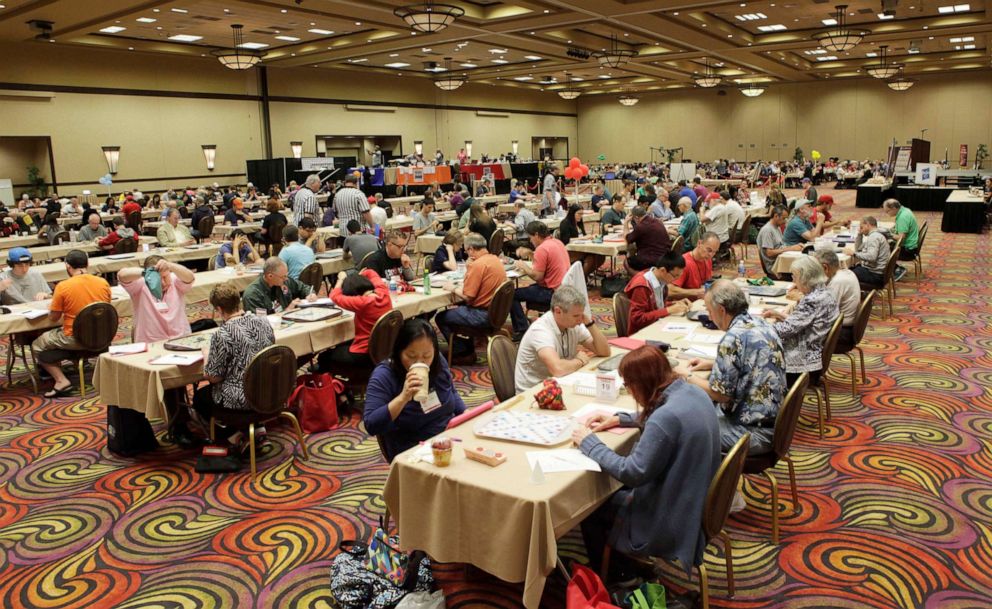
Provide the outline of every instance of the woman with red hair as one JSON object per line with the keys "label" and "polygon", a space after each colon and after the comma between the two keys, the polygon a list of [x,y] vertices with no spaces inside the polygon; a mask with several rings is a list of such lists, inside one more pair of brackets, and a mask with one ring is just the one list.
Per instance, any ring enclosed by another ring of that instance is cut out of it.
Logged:
{"label": "woman with red hair", "polygon": [[[573,432],[573,440],[582,452],[598,463],[604,471],[623,483],[624,487],[581,524],[591,567],[599,571],[604,546],[608,543],[619,553],[611,562],[613,577],[627,578],[631,564],[623,555],[659,557],[671,561],[678,560],[687,573],[701,562],[706,541],[702,529],[702,514],[708,486],[721,461],[719,430],[715,407],[706,393],[678,376],[661,350],[652,346],[643,346],[626,355],[620,363],[619,372],[629,393],[636,401],[640,414],[622,412],[616,415],[595,417]],[[641,437],[627,456],[618,455],[599,440],[594,433],[619,426],[641,428]]]}

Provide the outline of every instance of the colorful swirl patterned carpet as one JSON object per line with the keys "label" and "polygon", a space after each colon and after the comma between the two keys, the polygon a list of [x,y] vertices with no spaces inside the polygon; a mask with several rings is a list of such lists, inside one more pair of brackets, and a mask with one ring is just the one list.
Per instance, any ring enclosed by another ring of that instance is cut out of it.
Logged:
{"label": "colorful swirl patterned carpet", "polygon": [[[801,495],[797,514],[785,492],[781,544],[770,544],[769,487],[760,477],[747,480],[748,509],[730,519],[729,532],[734,541],[737,595],[727,600],[723,548],[711,546],[708,558],[714,607],[879,608],[975,609],[992,607],[992,335],[992,289],[989,236],[940,234],[939,217],[930,213],[931,231],[925,254],[927,272],[919,291],[909,277],[900,283],[894,318],[873,319],[866,337],[868,383],[851,398],[843,359],[838,359],[832,383],[833,417],[822,441],[811,427],[812,402],[793,446]],[[336,431],[309,437],[310,461],[288,459],[293,443],[285,428],[271,429],[277,451],[260,463],[261,479],[253,485],[247,475],[199,475],[192,470],[194,455],[167,445],[152,455],[132,460],[114,457],[105,450],[105,410],[93,397],[47,400],[33,396],[23,370],[17,369],[13,385],[3,387],[0,402],[0,606],[13,609],[98,608],[328,608],[328,569],[341,539],[367,538],[383,506],[379,496],[387,471],[376,446],[353,419]],[[459,565],[437,565],[436,572],[452,607],[519,607],[520,588]],[[486,367],[457,368],[456,383],[470,405],[483,402],[491,391]],[[563,580],[553,575],[544,598],[545,608],[563,607]],[[584,560],[581,540],[573,532],[560,542],[566,560]],[[853,214],[853,192],[836,191],[840,216]],[[689,585],[675,568],[666,570],[667,583],[680,591]],[[594,307],[602,327],[612,326],[612,315],[601,300]]]}

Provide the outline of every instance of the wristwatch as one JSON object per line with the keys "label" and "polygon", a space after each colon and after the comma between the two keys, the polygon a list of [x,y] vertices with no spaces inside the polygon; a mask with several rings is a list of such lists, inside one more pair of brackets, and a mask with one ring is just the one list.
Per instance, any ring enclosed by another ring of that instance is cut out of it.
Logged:
{"label": "wristwatch", "polygon": [[596,324],[596,322],[594,321],[590,321],[592,322],[586,323],[583,325],[587,328],[590,328]]}

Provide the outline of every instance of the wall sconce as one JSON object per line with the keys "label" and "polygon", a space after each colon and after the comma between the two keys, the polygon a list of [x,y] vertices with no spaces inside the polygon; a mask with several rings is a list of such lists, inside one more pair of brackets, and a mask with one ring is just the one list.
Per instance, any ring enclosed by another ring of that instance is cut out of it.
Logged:
{"label": "wall sconce", "polygon": [[302,157],[302,153],[303,143],[300,141],[291,141],[290,143],[293,156],[295,159],[299,159]]}
{"label": "wall sconce", "polygon": [[465,141],[465,150],[467,157],[467,158],[471,159],[472,157],[472,145],[473,147],[472,141]]}
{"label": "wall sconce", "polygon": [[423,142],[421,141],[415,141],[414,144],[414,150],[416,155],[419,156],[423,154]]}
{"label": "wall sconce", "polygon": [[118,171],[118,164],[120,152],[120,146],[103,146],[101,147],[107,163],[108,171],[111,175],[115,175]]}
{"label": "wall sconce", "polygon": [[206,163],[208,171],[213,171],[215,167],[216,145],[201,145]]}
{"label": "wall sconce", "polygon": [[512,153],[515,155],[519,154],[518,153],[519,143],[517,140],[513,140],[511,143],[512,149]]}

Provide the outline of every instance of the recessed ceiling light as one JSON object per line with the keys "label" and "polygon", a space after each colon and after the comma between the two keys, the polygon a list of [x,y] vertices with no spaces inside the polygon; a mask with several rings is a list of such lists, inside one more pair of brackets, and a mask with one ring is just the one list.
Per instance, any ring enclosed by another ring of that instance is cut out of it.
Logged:
{"label": "recessed ceiling light", "polygon": [[772,24],[774,25],[758,26],[757,30],[764,32],[769,32],[786,30],[788,28],[781,24]]}
{"label": "recessed ceiling light", "polygon": [[867,54],[866,52],[866,57],[877,57],[877,53],[875,52],[868,52]]}
{"label": "recessed ceiling light", "polygon": [[268,47],[270,45],[266,43],[250,42],[246,42],[239,45],[239,47],[254,50],[256,50]]}
{"label": "recessed ceiling light", "polygon": [[503,59],[494,59],[493,58],[492,63],[501,64],[507,64],[508,62],[507,60]]}
{"label": "recessed ceiling light", "polygon": [[602,74],[598,76],[598,78],[603,79],[608,79],[612,77],[610,75]]}
{"label": "recessed ceiling light", "polygon": [[824,56],[816,57],[817,62],[818,61],[834,61],[838,60],[838,57],[833,55],[827,55],[829,56]]}
{"label": "recessed ceiling light", "polygon": [[136,21],[142,23],[153,23],[157,21],[158,20],[154,18],[142,17],[141,18],[137,18]]}
{"label": "recessed ceiling light", "polygon": [[400,68],[409,67],[410,65],[409,63],[401,62],[395,62],[391,63],[385,64],[384,63],[385,67],[397,69]]}
{"label": "recessed ceiling light", "polygon": [[157,8],[153,8],[152,11],[155,13],[159,13],[160,11],[161,10]]}
{"label": "recessed ceiling light", "polygon": [[361,26],[363,22],[357,21],[355,23],[356,26]]}
{"label": "recessed ceiling light", "polygon": [[388,57],[394,58],[399,56],[399,54],[397,53],[393,53],[388,55],[390,56]]}
{"label": "recessed ceiling light", "polygon": [[956,5],[950,5],[938,7],[938,12],[941,14],[945,14],[962,12],[966,12],[970,11],[970,4],[960,4]]}
{"label": "recessed ceiling light", "polygon": [[966,50],[972,50],[976,48],[976,45],[972,44],[966,44],[962,47]]}
{"label": "recessed ceiling light", "polygon": [[292,36],[282,35],[278,35],[280,36],[275,36],[275,38],[281,40],[289,42],[296,42],[300,41],[300,38]]}
{"label": "recessed ceiling light", "polygon": [[189,12],[188,10],[179,8],[170,8],[171,12],[185,14]]}
{"label": "recessed ceiling light", "polygon": [[468,63],[461,63],[460,66],[466,68],[476,68],[478,64]]}
{"label": "recessed ceiling light", "polygon": [[525,58],[526,59],[533,61],[544,59],[540,56],[532,55],[526,55]]}
{"label": "recessed ceiling light", "polygon": [[533,80],[533,76],[522,76],[518,77],[515,77],[514,80],[524,82]]}
{"label": "recessed ceiling light", "polygon": [[360,58],[358,59],[349,59],[348,61],[352,63],[358,63],[367,62],[369,58]]}
{"label": "recessed ceiling light", "polygon": [[423,53],[428,53],[432,52],[432,48],[428,47],[422,47],[422,49],[421,49]]}
{"label": "recessed ceiling light", "polygon": [[[134,47],[128,47],[129,52],[130,51],[134,51]],[[1,4],[0,6],[2,6]]]}
{"label": "recessed ceiling light", "polygon": [[195,35],[183,34],[179,34],[168,37],[170,41],[171,40],[182,42],[194,42],[202,39],[204,37]]}
{"label": "recessed ceiling light", "polygon": [[747,13],[749,14],[735,15],[735,18],[740,21],[751,21],[765,19],[768,17],[762,13]]}
{"label": "recessed ceiling light", "polygon": [[894,15],[888,15],[879,13],[877,16],[879,20],[890,20],[894,18]]}
{"label": "recessed ceiling light", "polygon": [[825,19],[821,20],[822,24],[828,26],[832,26],[837,25],[837,20],[832,18],[827,18],[829,19]]}
{"label": "recessed ceiling light", "polygon": [[493,54],[505,54],[507,53],[507,49],[495,48],[490,48],[488,51]]}
{"label": "recessed ceiling light", "polygon": [[282,9],[279,11],[283,14],[289,13],[288,12],[288,10],[286,9]]}
{"label": "recessed ceiling light", "polygon": [[98,31],[105,33],[111,34],[118,33],[127,29],[125,27],[117,26],[110,26],[101,29]]}
{"label": "recessed ceiling light", "polygon": [[330,35],[334,34],[334,31],[327,30],[314,28],[315,29],[309,29],[308,32],[311,33],[321,35]]}
{"label": "recessed ceiling light", "polygon": [[828,52],[824,49],[819,48],[817,49],[808,50],[804,51],[804,54],[809,55],[822,55],[827,53]]}

